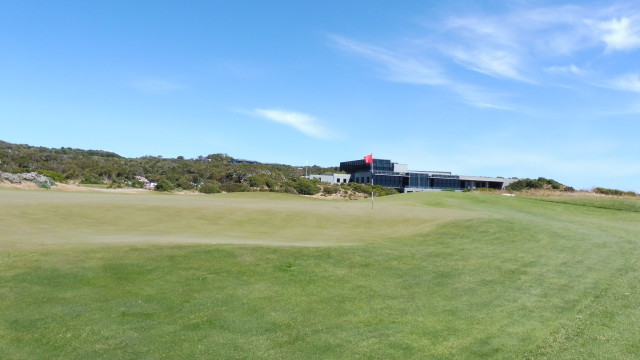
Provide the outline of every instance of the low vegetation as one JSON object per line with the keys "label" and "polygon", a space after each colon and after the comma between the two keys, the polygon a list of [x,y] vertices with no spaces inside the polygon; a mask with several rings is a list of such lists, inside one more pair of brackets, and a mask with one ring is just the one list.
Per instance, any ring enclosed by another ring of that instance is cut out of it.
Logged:
{"label": "low vegetation", "polygon": [[617,196],[636,196],[639,195],[632,191],[625,191],[614,189],[610,189],[606,188],[596,187],[593,191],[594,193],[606,195]]}
{"label": "low vegetation", "polygon": [[379,185],[375,185],[354,183],[344,183],[342,184],[320,184],[321,191],[319,193],[324,197],[338,197],[348,199],[358,199],[369,196],[373,193],[375,197],[379,197],[384,196],[398,194],[397,189],[386,188]]}
{"label": "low vegetation", "polygon": [[[552,179],[548,179],[541,177],[537,179],[531,179],[527,178],[518,180],[507,186],[506,190],[511,191],[529,191],[532,195],[536,195],[530,191],[538,191],[538,195],[546,196],[547,195],[546,191],[550,191],[555,192],[559,191],[571,193],[576,191],[574,188],[564,185]],[[620,190],[597,187],[591,190],[591,193],[610,196],[627,196],[634,197],[638,195],[638,194],[632,191],[624,191]]]}
{"label": "low vegetation", "polygon": [[567,191],[569,192],[576,191],[573,188],[562,184],[552,179],[547,179],[543,177],[539,177],[538,179],[529,179],[531,178],[520,179],[508,185],[506,189],[512,191],[517,191],[537,189],[546,189]]}

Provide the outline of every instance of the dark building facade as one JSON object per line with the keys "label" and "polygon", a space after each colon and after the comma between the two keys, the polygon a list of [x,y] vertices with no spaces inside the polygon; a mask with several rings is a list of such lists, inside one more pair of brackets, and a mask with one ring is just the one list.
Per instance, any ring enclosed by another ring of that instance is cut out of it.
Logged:
{"label": "dark building facade", "polygon": [[356,160],[343,162],[340,163],[340,170],[349,173],[365,172],[373,170],[376,173],[390,173],[394,171],[393,164],[390,160],[380,159],[373,159],[373,164],[367,164],[364,159],[360,160]]}
{"label": "dark building facade", "polygon": [[340,170],[350,174],[350,182],[370,184],[373,179],[373,184],[396,189],[402,192],[408,192],[438,190],[457,190],[483,188],[503,189],[517,179],[510,179],[487,177],[453,175],[449,172],[443,171],[418,171],[408,170],[406,164],[399,164],[386,159],[373,159],[373,164],[367,164],[364,159],[340,162]]}

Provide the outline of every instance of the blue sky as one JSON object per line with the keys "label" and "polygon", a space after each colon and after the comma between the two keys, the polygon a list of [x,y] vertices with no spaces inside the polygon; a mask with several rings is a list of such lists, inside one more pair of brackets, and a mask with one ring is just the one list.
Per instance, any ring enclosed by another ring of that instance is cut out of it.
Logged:
{"label": "blue sky", "polygon": [[193,157],[215,153],[267,162],[331,166],[369,154],[403,163],[416,170],[446,170],[463,175],[551,178],[582,190],[598,186],[640,191],[640,4],[636,2],[594,1],[455,1],[305,1],[11,1],[0,1],[0,140],[29,145],[109,150],[130,157],[152,155]]}

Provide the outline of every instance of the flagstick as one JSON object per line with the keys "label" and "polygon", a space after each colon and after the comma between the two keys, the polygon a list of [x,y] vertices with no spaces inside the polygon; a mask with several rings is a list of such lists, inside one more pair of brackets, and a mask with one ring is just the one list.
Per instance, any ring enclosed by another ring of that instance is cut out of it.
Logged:
{"label": "flagstick", "polygon": [[372,211],[374,207],[374,198],[373,183],[374,185],[373,176],[373,160],[372,158],[371,165],[371,191],[371,207]]}

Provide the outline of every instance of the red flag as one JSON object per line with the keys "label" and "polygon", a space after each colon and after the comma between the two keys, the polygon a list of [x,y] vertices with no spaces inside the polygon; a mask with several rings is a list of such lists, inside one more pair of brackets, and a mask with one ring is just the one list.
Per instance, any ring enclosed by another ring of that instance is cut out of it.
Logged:
{"label": "red flag", "polygon": [[370,154],[365,156],[364,155],[365,163],[369,164],[372,164],[373,162],[373,158],[372,154]]}

